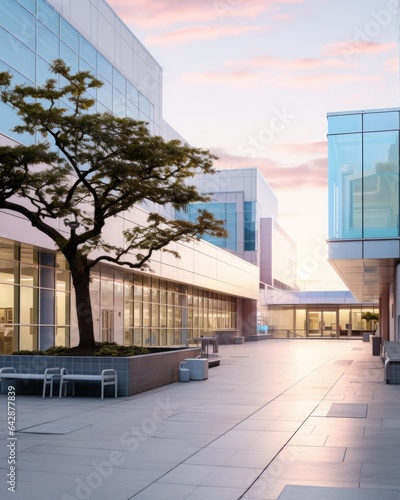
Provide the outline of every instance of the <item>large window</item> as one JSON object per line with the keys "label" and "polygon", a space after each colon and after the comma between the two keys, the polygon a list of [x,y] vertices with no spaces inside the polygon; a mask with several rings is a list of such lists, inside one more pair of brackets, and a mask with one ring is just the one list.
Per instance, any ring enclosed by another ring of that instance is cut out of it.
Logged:
{"label": "large window", "polygon": [[21,244],[0,238],[0,353],[10,354],[14,351],[22,349],[45,349],[56,344],[68,345],[70,328],[70,276],[64,257],[48,252],[42,252],[29,245]]}
{"label": "large window", "polygon": [[329,237],[333,239],[338,238],[350,238],[397,237],[399,233],[399,112],[392,112],[353,114],[328,117],[329,125]]}

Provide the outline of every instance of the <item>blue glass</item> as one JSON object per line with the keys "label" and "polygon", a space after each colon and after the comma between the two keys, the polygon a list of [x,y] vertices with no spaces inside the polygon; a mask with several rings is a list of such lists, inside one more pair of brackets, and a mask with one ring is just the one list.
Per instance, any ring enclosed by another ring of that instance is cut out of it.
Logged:
{"label": "blue glass", "polygon": [[39,328],[39,349],[41,350],[45,350],[53,346],[54,346],[55,342],[54,337],[54,327],[52,326],[42,326],[42,324]]}
{"label": "blue glass", "polygon": [[103,82],[103,86],[97,89],[97,94],[99,103],[106,107],[108,111],[112,111],[113,103],[113,89],[112,84],[105,80]]}
{"label": "blue glass", "polygon": [[60,42],[59,37],[46,28],[43,24],[39,23],[37,25],[37,53],[44,59],[49,62],[52,62],[56,59],[60,58],[60,50],[59,46]]}
{"label": "blue glass", "polygon": [[72,73],[77,73],[79,70],[79,59],[78,54],[67,45],[63,42],[61,42],[60,49],[60,53],[61,57],[65,62],[71,69]]}
{"label": "blue glass", "polygon": [[39,300],[40,306],[39,310],[40,312],[40,316],[39,320],[41,324],[54,325],[55,321],[55,294],[54,290],[50,290],[40,289],[39,294]]}
{"label": "blue glass", "polygon": [[36,13],[36,0],[18,0],[18,2],[24,6],[27,9],[34,14]]}
{"label": "blue glass", "polygon": [[146,119],[150,118],[150,103],[147,98],[145,98],[139,91],[139,111],[143,113],[148,118]]}
{"label": "blue glass", "polygon": [[126,96],[114,88],[113,91],[113,114],[119,117],[126,117]]}
{"label": "blue glass", "polygon": [[127,96],[128,100],[132,102],[138,109],[139,105],[139,92],[128,80],[127,85]]}
{"label": "blue glass", "polygon": [[36,81],[37,85],[42,85],[49,79],[54,79],[58,81],[60,81],[59,80],[58,76],[53,73],[50,72],[49,66],[49,62],[45,61],[45,60],[38,56],[36,56]]}
{"label": "blue glass", "polygon": [[256,218],[257,220],[256,211],[256,202],[252,201],[248,202],[244,202],[244,251],[255,251],[257,246],[256,244],[257,232],[257,225]]}
{"label": "blue glass", "polygon": [[80,56],[95,69],[97,68],[97,53],[95,49],[84,37],[80,36]]}
{"label": "blue glass", "polygon": [[363,137],[363,237],[398,237],[399,209],[399,131],[390,131],[388,132],[377,132],[365,133]]}
{"label": "blue glass", "polygon": [[399,129],[399,111],[392,111],[389,112],[364,113],[363,118],[363,131],[381,131],[388,130]]}
{"label": "blue glass", "polygon": [[79,53],[79,33],[63,18],[61,18],[61,39],[72,49],[77,53]]}
{"label": "blue glass", "polygon": [[60,15],[44,0],[38,0],[37,11],[37,18],[48,28],[52,31],[59,37],[60,35]]}
{"label": "blue glass", "polygon": [[32,49],[35,49],[35,29],[36,21],[35,17],[31,14],[22,6],[15,2],[0,2],[0,14],[2,26],[21,41]]}
{"label": "blue glass", "polygon": [[56,258],[54,254],[47,253],[41,252],[39,261],[40,265],[52,267],[55,267],[55,260]]}
{"label": "blue glass", "polygon": [[330,219],[329,226],[329,238],[358,238],[362,236],[362,134],[345,134],[343,135],[329,136],[329,215]]}
{"label": "blue glass", "polygon": [[119,92],[123,93],[125,96],[126,92],[126,82],[127,84],[125,77],[117,70],[113,67],[113,80],[112,80],[114,87],[116,87],[117,88]]}
{"label": "blue glass", "polygon": [[138,120],[139,116],[139,111],[137,107],[138,106],[136,106],[128,100],[127,101],[127,110],[126,112],[128,117],[132,118],[133,119]]}
{"label": "blue glass", "polygon": [[0,59],[10,66],[14,71],[14,69],[26,77],[33,82],[35,79],[35,53],[24,44],[2,28],[0,26]]}
{"label": "blue glass", "polygon": [[108,82],[112,82],[113,68],[110,62],[105,59],[101,54],[97,53],[97,64],[98,78],[101,80],[105,79],[104,78],[108,80]]}
{"label": "blue glass", "polygon": [[328,116],[328,134],[336,134],[345,133],[362,132],[362,114],[345,114],[343,115],[334,115]]}

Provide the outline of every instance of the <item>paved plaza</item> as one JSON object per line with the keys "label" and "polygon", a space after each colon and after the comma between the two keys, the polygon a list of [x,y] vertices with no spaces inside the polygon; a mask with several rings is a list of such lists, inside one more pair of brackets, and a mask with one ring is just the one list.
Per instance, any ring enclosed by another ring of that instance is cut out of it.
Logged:
{"label": "paved plaza", "polygon": [[[315,500],[378,500],[400,499],[400,385],[384,385],[382,360],[371,354],[371,344],[357,340],[271,340],[220,347],[221,365],[209,370],[209,380],[173,384],[131,397],[111,398],[56,397],[43,399],[39,396],[16,395],[17,434],[11,439],[7,425],[7,394],[0,395],[0,499],[5,500],[184,500]],[[16,493],[9,492],[8,479],[16,480]]]}

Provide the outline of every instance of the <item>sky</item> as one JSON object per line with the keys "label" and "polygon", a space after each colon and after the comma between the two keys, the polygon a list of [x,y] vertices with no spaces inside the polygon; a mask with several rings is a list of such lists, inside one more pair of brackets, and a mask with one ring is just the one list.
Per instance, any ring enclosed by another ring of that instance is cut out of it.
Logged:
{"label": "sky", "polygon": [[278,198],[279,216],[278,222],[297,243],[297,281],[302,290],[338,290],[346,288],[327,261],[328,212],[327,175],[327,113],[339,111],[399,107],[399,36],[400,0],[107,0],[110,5],[163,68],[163,118],[193,146],[207,149],[219,156],[216,169],[258,167]]}

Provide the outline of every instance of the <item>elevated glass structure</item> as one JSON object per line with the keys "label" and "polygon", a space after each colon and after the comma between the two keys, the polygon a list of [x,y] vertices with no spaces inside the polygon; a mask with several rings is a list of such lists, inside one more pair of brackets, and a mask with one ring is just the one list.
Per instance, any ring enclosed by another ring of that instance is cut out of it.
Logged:
{"label": "elevated glass structure", "polygon": [[347,113],[334,113],[328,115],[329,166],[329,239],[390,238],[399,236],[399,109],[391,110],[363,111]]}

